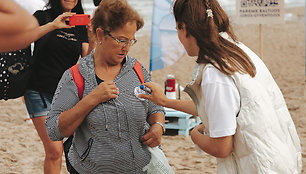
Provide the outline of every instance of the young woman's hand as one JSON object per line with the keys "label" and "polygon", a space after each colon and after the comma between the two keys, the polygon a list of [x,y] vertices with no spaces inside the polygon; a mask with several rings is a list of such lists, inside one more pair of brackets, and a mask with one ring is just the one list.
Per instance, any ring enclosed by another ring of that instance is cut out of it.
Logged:
{"label": "young woman's hand", "polygon": [[161,88],[156,84],[152,82],[146,82],[148,83],[144,83],[143,85],[151,89],[151,91],[152,91],[150,95],[143,94],[139,94],[138,97],[141,98],[147,99],[158,105],[163,106],[165,106],[166,102],[168,99]]}
{"label": "young woman's hand", "polygon": [[67,26],[66,21],[69,21],[69,17],[73,16],[75,13],[66,12],[60,15],[55,19],[54,20],[52,23],[52,24],[56,29],[67,28],[71,28],[75,26],[72,26],[68,25]]}
{"label": "young woman's hand", "polygon": [[195,126],[193,130],[197,131],[202,134],[206,134],[204,133],[205,127],[205,125],[204,124],[200,124],[196,126],[196,128]]}

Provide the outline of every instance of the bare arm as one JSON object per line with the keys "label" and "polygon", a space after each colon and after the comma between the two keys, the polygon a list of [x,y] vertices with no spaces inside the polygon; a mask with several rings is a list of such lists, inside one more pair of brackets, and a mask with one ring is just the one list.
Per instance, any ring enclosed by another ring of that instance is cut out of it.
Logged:
{"label": "bare arm", "polygon": [[36,34],[34,31],[39,27],[38,23],[36,19],[32,16],[24,9],[17,4],[12,0],[0,0],[0,52],[10,51],[27,47],[33,41],[33,39]]}
{"label": "bare arm", "polygon": [[0,22],[1,20],[0,27],[1,28],[0,33],[1,35],[18,33],[21,32],[33,29],[38,27],[38,24],[35,18],[27,12],[27,11],[12,0],[0,0]]}
{"label": "bare arm", "polygon": [[65,13],[61,15],[60,15],[53,21],[39,27],[33,29],[18,33],[13,34],[3,35],[1,37],[0,42],[5,42],[2,44],[5,44],[1,47],[1,51],[5,51],[13,49],[21,49],[27,46],[32,42],[37,40],[49,32],[60,28],[70,28],[74,26],[72,26],[66,25],[65,20],[74,14],[71,13]]}
{"label": "bare arm", "polygon": [[150,82],[142,84],[148,87],[152,90],[152,93],[150,95],[140,94],[138,97],[147,99],[158,105],[170,108],[184,112],[188,113],[192,115],[197,116],[198,115],[195,104],[194,104],[192,100],[184,100],[168,99],[164,94],[161,88],[154,83]]}
{"label": "bare arm", "polygon": [[163,106],[174,109],[180,111],[190,114],[194,116],[198,116],[198,111],[197,113],[196,107],[193,101],[191,100],[185,100],[169,99],[167,98],[164,102]]}
{"label": "bare arm", "polygon": [[199,146],[202,150],[211,155],[220,158],[225,158],[229,155],[232,150],[233,146],[233,136],[229,136],[217,138],[212,138],[207,135],[205,135],[202,133],[204,129],[204,125],[202,124],[194,128],[190,133],[192,141]]}
{"label": "bare arm", "polygon": [[[8,50],[9,50],[12,48],[17,49],[21,49],[27,46],[34,41],[38,39],[47,33],[55,29],[55,26],[52,25],[52,23],[48,23],[48,24],[41,26],[33,30],[29,30],[24,32],[2,36],[1,41],[6,41],[4,46],[2,46],[2,49]],[[5,50],[1,50],[3,51]]]}

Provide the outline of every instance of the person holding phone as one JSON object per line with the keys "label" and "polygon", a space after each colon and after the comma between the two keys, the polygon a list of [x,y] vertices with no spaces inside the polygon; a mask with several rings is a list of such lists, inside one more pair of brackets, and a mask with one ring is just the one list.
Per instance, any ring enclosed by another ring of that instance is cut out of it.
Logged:
{"label": "person holding phone", "polygon": [[103,0],[95,11],[92,21],[92,29],[95,35],[97,44],[93,52],[89,55],[80,59],[78,69],[84,81],[84,89],[81,97],[70,70],[66,71],[58,85],[52,104],[51,109],[46,120],[46,126],[49,137],[55,141],[59,141],[66,137],[73,135],[72,143],[68,155],[69,161],[73,168],[69,173],[118,173],[130,174],[135,173],[140,174],[144,173],[143,168],[150,162],[151,154],[147,146],[152,147],[158,146],[161,142],[165,120],[163,108],[149,101],[137,98],[135,91],[142,84],[141,76],[145,82],[151,81],[150,75],[141,64],[139,66],[142,71],[142,75],[136,71],[134,69],[137,60],[127,55],[130,49],[137,41],[134,34],[143,27],[143,20],[135,10],[130,6],[126,0]]}
{"label": "person holding phone", "polygon": [[193,101],[168,99],[157,85],[150,83],[143,84],[151,89],[151,95],[142,94],[138,97],[148,99],[159,105],[200,116],[203,124],[196,126],[190,133],[192,141],[203,151],[217,158],[217,170],[219,174],[248,173],[254,174],[263,173],[300,173],[302,165],[301,160],[301,145],[295,127],[282,94],[269,71],[260,58],[246,46],[237,40],[230,26],[229,18],[216,0],[176,0],[173,9],[179,39],[183,45],[189,56],[197,56],[197,66],[193,82],[186,86],[185,91],[189,94]]}
{"label": "person holding phone", "polygon": [[76,14],[84,14],[83,8],[80,0],[49,0],[47,4],[47,10],[39,10],[34,13],[34,17],[38,20],[40,26],[36,32],[37,32],[40,38],[34,44],[34,55],[35,61],[33,67],[33,71],[28,88],[24,95],[26,106],[33,123],[42,142],[45,150],[44,173],[60,173],[62,163],[63,145],[62,141],[51,141],[48,136],[46,131],[45,122],[47,114],[49,111],[55,90],[60,79],[65,70],[77,63],[79,58],[86,55],[90,52],[88,43],[88,39],[86,26],[71,26],[66,24],[70,17]]}
{"label": "person holding phone", "polygon": [[12,0],[0,0],[0,52],[6,52],[24,48],[28,46],[31,42],[35,41],[38,37],[36,32],[35,32],[38,28],[38,23],[36,19],[27,12],[27,11]]}

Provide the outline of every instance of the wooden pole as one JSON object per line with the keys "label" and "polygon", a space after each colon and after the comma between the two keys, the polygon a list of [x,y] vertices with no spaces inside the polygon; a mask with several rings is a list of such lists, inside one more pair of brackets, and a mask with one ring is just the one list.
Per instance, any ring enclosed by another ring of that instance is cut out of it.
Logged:
{"label": "wooden pole", "polygon": [[263,59],[263,44],[262,29],[262,24],[259,24],[259,46],[260,58]]}

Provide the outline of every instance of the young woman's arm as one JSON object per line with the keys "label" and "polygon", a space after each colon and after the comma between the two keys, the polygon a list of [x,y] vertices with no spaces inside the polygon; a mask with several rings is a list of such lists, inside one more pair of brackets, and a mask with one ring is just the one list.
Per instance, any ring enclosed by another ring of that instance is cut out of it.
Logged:
{"label": "young woman's arm", "polygon": [[198,145],[201,149],[209,154],[220,158],[224,158],[228,156],[232,150],[233,146],[233,136],[235,133],[237,125],[236,121],[236,117],[239,112],[240,108],[240,97],[239,92],[232,78],[222,73],[217,69],[213,67],[209,67],[203,73],[201,85],[202,95],[204,101],[200,107],[205,108],[205,113],[208,119],[207,123],[210,127],[205,131],[209,131],[209,135],[204,134],[204,124],[198,126],[194,128],[191,132],[191,137],[194,143]]}
{"label": "young woman's arm", "polygon": [[199,146],[200,149],[213,156],[220,158],[225,158],[229,155],[232,150],[233,146],[233,136],[228,136],[217,138],[212,138],[207,135],[203,134],[204,126],[205,125],[201,124],[194,128],[190,133],[192,141]]}
{"label": "young woman's arm", "polygon": [[184,100],[168,99],[165,95],[160,87],[156,84],[152,82],[148,82],[143,84],[145,86],[146,86],[152,90],[150,91],[152,91],[150,95],[140,94],[138,97],[142,98],[147,99],[158,105],[177,110],[196,116],[198,115],[195,104],[194,104],[192,100]]}

